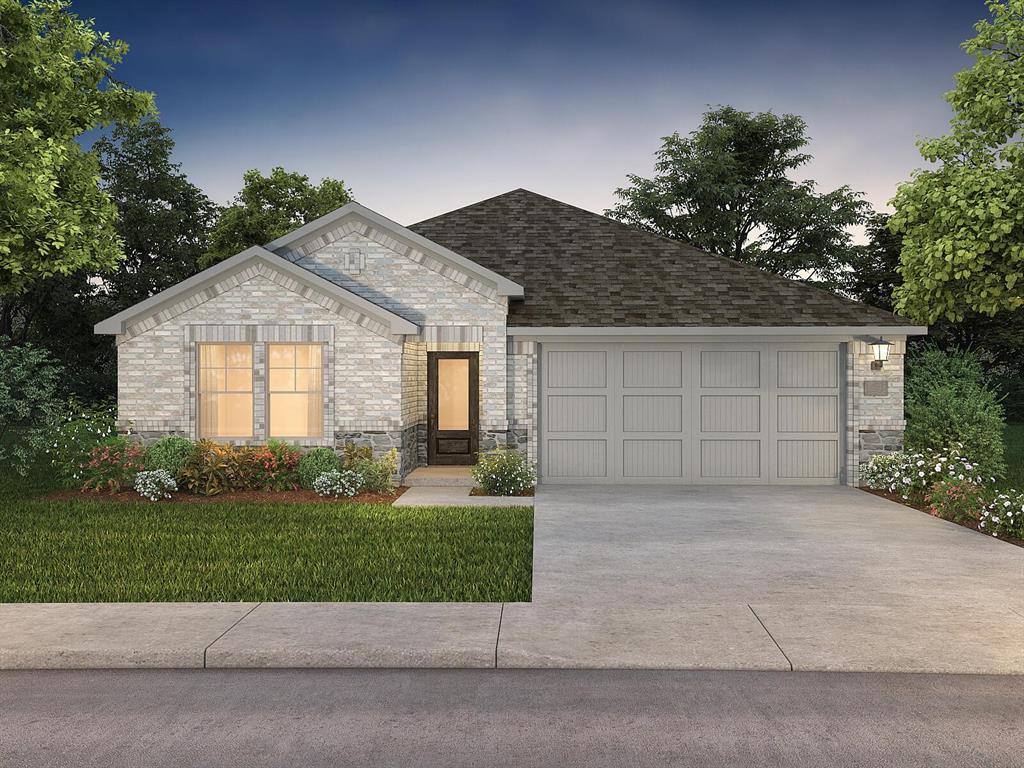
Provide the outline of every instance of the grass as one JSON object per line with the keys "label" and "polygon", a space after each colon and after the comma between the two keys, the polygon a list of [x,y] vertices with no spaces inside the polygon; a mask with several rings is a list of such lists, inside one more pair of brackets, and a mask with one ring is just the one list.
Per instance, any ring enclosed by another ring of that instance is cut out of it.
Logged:
{"label": "grass", "polygon": [[396,508],[385,505],[131,504],[90,501],[68,503],[37,499],[7,501],[0,512],[0,602],[231,601],[530,601],[532,576],[532,508]]}
{"label": "grass", "polygon": [[1024,424],[1008,424],[1005,431],[1005,456],[1007,467],[1007,486],[1024,490]]}

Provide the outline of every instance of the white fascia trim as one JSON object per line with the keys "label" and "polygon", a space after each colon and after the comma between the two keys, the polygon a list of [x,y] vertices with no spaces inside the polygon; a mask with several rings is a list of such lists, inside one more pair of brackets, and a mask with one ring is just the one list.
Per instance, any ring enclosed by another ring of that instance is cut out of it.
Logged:
{"label": "white fascia trim", "polygon": [[432,241],[356,202],[351,202],[267,244],[265,248],[274,252],[294,246],[299,241],[311,238],[335,227],[348,216],[357,216],[422,250],[426,251],[439,258],[494,285],[498,294],[507,297],[523,297],[524,287],[443,246]]}
{"label": "white fascia trim", "polygon": [[507,328],[507,335],[520,338],[565,337],[638,337],[669,336],[852,336],[860,335],[879,336],[909,336],[928,335],[928,326],[779,326],[677,327],[659,326],[625,327],[592,326],[582,327],[523,327],[511,326]]}
{"label": "white fascia trim", "polygon": [[394,335],[418,334],[419,327],[406,319],[342,287],[259,246],[253,246],[119,313],[96,324],[93,332],[97,334],[122,334],[131,322],[156,313],[188,296],[198,292],[245,268],[252,262],[260,261],[310,287],[320,291],[364,314],[375,318],[388,326]]}

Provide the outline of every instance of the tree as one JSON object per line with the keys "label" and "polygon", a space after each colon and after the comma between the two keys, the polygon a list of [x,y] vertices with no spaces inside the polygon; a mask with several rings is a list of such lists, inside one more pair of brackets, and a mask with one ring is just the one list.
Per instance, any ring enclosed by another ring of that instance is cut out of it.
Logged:
{"label": "tree", "polygon": [[34,348],[30,345],[14,346],[5,337],[0,337],[0,458],[5,466],[24,476],[32,464],[49,442],[52,428],[62,414],[64,403],[59,394],[64,372],[45,350]]}
{"label": "tree", "polygon": [[900,269],[905,283],[897,290],[897,307],[905,314],[928,323],[942,317],[959,321],[971,310],[989,315],[1024,308],[1024,148],[1021,138],[1024,127],[1024,0],[987,0],[991,18],[975,25],[976,35],[961,46],[975,61],[971,68],[956,74],[954,89],[945,96],[955,112],[948,135],[918,142],[922,158],[938,167],[916,171],[909,182],[901,185],[892,203],[896,209],[890,227],[904,238]]}
{"label": "tree", "polygon": [[788,176],[811,160],[811,156],[801,151],[808,143],[805,121],[796,115],[754,114],[723,106],[705,113],[701,127],[684,138],[677,133],[665,137],[656,157],[654,178],[629,175],[630,186],[615,191],[621,201],[605,214],[642,229],[689,242],[703,250],[728,256],[787,277],[799,276],[834,282],[851,253],[852,241],[848,228],[863,221],[869,206],[846,186],[819,195],[814,181],[795,182]]}
{"label": "tree", "polygon": [[125,257],[116,270],[103,276],[104,291],[113,297],[117,312],[175,284],[197,272],[199,259],[208,247],[210,230],[214,222],[216,207],[202,191],[188,180],[178,164],[170,161],[175,144],[170,131],[153,118],[136,124],[122,124],[115,127],[111,134],[98,140],[93,148],[99,155],[103,187],[118,207],[116,231],[122,241]]}
{"label": "tree", "polygon": [[230,207],[223,210],[211,236],[210,248],[200,262],[204,269],[253,245],[262,245],[351,201],[351,190],[340,180],[325,177],[318,186],[311,184],[308,176],[299,173],[286,171],[281,167],[274,167],[269,176],[264,176],[256,169],[248,170],[243,177],[243,188]]}
{"label": "tree", "polygon": [[888,229],[889,215],[874,212],[867,220],[866,229],[868,244],[852,248],[849,260],[849,270],[843,274],[844,290],[852,297],[867,304],[892,311],[894,307],[893,295],[896,287],[902,283],[899,268],[902,238]]}
{"label": "tree", "polygon": [[153,95],[133,90],[113,78],[112,72],[128,50],[127,44],[95,30],[91,20],[80,20],[63,0],[34,0],[25,5],[17,0],[0,0],[0,155],[0,296],[22,293],[42,278],[87,270],[102,271],[114,268],[122,253],[115,229],[116,209],[108,194],[100,188],[96,155],[83,149],[75,139],[88,131],[117,122],[133,122],[154,110]]}

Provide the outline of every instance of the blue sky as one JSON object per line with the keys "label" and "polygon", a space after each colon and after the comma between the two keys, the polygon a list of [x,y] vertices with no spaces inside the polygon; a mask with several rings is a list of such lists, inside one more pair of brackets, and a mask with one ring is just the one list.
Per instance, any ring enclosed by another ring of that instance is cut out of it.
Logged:
{"label": "blue sky", "polygon": [[344,178],[361,202],[405,224],[521,186],[598,212],[606,208],[629,172],[649,174],[660,136],[694,129],[708,103],[800,114],[808,121],[814,162],[804,173],[829,188],[848,183],[881,208],[918,162],[914,138],[942,132],[950,115],[941,95],[951,87],[953,74],[969,62],[958,47],[986,11],[981,0],[919,0],[674,2],[575,0],[532,3],[264,2],[77,0],[72,8],[133,47],[117,76],[137,87],[155,91],[162,121],[174,130],[178,159],[191,179],[220,203],[237,192],[243,170],[281,165],[311,175]]}

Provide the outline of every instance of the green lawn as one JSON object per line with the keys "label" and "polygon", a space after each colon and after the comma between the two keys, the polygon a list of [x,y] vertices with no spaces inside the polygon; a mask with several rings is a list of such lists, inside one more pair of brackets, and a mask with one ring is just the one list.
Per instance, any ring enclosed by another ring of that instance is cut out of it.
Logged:
{"label": "green lawn", "polygon": [[0,602],[175,601],[527,601],[531,600],[533,521],[532,508],[396,508],[384,505],[130,504],[98,501],[60,502],[18,495],[0,499]]}
{"label": "green lawn", "polygon": [[1011,424],[1006,427],[1005,437],[1006,451],[1005,457],[1007,465],[1007,486],[1024,490],[1024,424]]}

